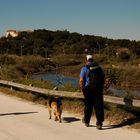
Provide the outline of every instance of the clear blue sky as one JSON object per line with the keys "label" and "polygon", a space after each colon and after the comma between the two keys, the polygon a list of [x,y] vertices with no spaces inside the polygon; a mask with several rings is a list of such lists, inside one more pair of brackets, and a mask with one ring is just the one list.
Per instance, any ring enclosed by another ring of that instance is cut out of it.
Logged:
{"label": "clear blue sky", "polygon": [[140,40],[140,0],[0,0],[0,36],[5,35],[6,30],[15,29],[19,31],[23,30],[32,29],[44,29],[56,31],[57,30],[67,30],[70,32],[77,32],[84,35],[85,34],[100,36],[116,39],[121,39]]}

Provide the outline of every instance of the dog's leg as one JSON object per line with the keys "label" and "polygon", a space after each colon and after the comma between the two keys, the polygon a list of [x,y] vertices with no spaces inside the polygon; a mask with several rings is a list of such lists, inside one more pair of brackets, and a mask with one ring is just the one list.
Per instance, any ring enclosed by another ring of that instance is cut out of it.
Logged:
{"label": "dog's leg", "polygon": [[57,105],[55,104],[54,103],[52,109],[53,113],[55,122],[56,121],[58,120],[57,117]]}
{"label": "dog's leg", "polygon": [[52,117],[52,116],[51,113],[52,115],[52,110],[50,108],[49,111],[49,119],[53,118]]}
{"label": "dog's leg", "polygon": [[58,121],[61,123],[61,112],[57,111],[57,112],[56,116]]}
{"label": "dog's leg", "polygon": [[60,118],[58,119],[60,124],[62,122],[61,119],[61,115],[57,116]]}
{"label": "dog's leg", "polygon": [[59,119],[60,124],[62,122],[61,118],[62,112],[62,105],[61,103],[59,110],[59,115],[58,113]]}
{"label": "dog's leg", "polygon": [[56,115],[55,117],[55,121],[58,121],[58,119]]}
{"label": "dog's leg", "polygon": [[58,121],[57,113],[54,113],[55,117],[55,121]]}

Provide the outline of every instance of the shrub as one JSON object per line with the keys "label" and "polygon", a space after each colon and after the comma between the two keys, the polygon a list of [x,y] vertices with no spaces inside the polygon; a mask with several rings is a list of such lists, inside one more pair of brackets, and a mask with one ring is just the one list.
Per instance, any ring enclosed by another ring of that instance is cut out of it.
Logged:
{"label": "shrub", "polygon": [[130,54],[127,52],[121,52],[119,55],[119,59],[123,61],[128,61],[130,58]]}

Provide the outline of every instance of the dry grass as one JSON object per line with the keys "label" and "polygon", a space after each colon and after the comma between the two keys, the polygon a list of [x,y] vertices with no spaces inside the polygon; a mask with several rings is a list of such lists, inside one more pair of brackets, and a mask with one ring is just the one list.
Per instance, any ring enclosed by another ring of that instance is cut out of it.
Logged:
{"label": "dry grass", "polygon": [[[1,55],[0,58],[0,66],[1,64],[0,71],[0,78],[9,80],[13,79],[20,80],[24,78],[29,79],[32,74],[37,72],[54,71],[54,70],[58,73],[75,77],[79,77],[79,73],[82,66],[85,65],[85,55],[65,55],[53,56],[49,59],[53,62],[53,64],[57,63],[60,67],[57,68],[59,69],[55,69],[45,58],[38,56],[24,56],[20,57],[15,55]],[[119,73],[119,77],[118,81],[117,86],[125,88],[136,89],[140,88],[140,66],[139,61],[140,59],[129,60],[128,62],[117,62],[117,60],[110,60],[110,62],[109,63],[105,61],[103,62],[101,61],[105,60],[105,56],[100,55],[98,56],[94,55],[95,59],[95,61],[99,62],[103,67],[105,70],[109,68],[115,69],[116,72]]]}

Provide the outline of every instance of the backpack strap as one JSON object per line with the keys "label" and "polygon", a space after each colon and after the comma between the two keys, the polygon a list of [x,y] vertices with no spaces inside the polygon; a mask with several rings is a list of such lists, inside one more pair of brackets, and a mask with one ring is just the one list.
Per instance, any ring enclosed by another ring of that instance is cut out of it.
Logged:
{"label": "backpack strap", "polygon": [[91,70],[89,71],[94,70],[100,68],[100,66],[96,63],[94,63],[90,65],[86,65],[87,69]]}

